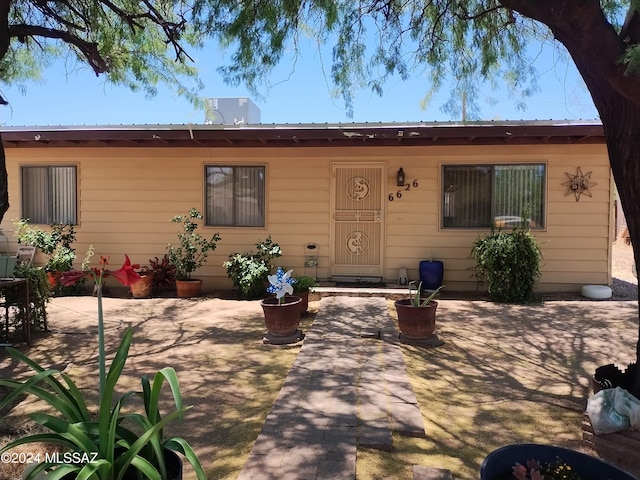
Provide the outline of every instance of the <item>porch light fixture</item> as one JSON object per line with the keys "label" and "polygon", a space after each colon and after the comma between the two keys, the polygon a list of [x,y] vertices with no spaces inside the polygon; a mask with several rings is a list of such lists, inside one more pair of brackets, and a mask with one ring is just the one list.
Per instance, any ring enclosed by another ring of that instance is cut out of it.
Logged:
{"label": "porch light fixture", "polygon": [[400,167],[397,173],[397,186],[404,186],[405,184],[405,175],[402,167]]}

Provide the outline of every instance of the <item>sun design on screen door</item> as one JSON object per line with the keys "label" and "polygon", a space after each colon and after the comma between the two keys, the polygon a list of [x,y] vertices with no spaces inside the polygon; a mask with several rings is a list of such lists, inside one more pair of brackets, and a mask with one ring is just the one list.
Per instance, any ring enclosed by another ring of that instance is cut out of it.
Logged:
{"label": "sun design on screen door", "polygon": [[567,186],[567,191],[564,196],[574,194],[576,201],[579,201],[582,194],[592,197],[590,190],[593,186],[597,185],[597,183],[591,182],[590,177],[591,179],[592,172],[585,173],[584,175],[580,167],[577,167],[576,175],[572,175],[567,172],[564,174],[570,179],[567,181],[562,183],[563,186]]}

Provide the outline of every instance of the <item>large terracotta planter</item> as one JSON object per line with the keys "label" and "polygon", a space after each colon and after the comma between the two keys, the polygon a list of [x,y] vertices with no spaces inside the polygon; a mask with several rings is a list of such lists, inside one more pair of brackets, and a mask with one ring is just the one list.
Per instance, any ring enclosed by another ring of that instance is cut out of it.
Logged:
{"label": "large terracotta planter", "polygon": [[301,302],[300,307],[301,314],[305,314],[308,310],[309,295],[309,291],[305,291],[307,292],[300,292],[295,294],[295,295],[300,297],[301,298]]}
{"label": "large terracotta planter", "polygon": [[176,287],[177,297],[182,298],[188,298],[200,296],[202,291],[202,280],[198,279],[192,279],[188,280],[176,280]]}
{"label": "large terracotta planter", "polygon": [[152,294],[154,282],[154,275],[152,273],[148,274],[141,275],[140,279],[134,283],[130,285],[130,289],[133,297],[136,298],[150,298]]}
{"label": "large terracotta planter", "polygon": [[416,340],[422,340],[430,338],[434,333],[436,325],[436,311],[438,303],[432,300],[427,306],[421,307],[412,306],[410,298],[395,301],[395,305],[398,317],[398,323],[400,331],[407,339]]}
{"label": "large terracotta planter", "polygon": [[514,444],[502,447],[490,453],[484,460],[481,466],[480,474],[481,480],[507,480],[515,478],[512,473],[512,469],[516,462],[525,465],[528,460],[533,459],[538,460],[541,464],[552,462],[559,458],[564,462],[571,466],[576,473],[581,476],[582,480],[601,480],[605,479],[626,480],[638,480],[634,476],[617,467],[597,458],[575,451],[557,446],[536,444]]}
{"label": "large terracotta planter", "polygon": [[275,337],[288,337],[296,334],[300,322],[301,306],[302,299],[297,296],[284,296],[284,304],[280,304],[278,299],[274,297],[264,299],[260,302],[264,312],[265,324],[269,334]]}

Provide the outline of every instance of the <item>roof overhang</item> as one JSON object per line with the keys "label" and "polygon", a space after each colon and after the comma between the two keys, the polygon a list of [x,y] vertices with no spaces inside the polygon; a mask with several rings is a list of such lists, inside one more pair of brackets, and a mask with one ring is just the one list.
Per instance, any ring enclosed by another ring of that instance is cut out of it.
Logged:
{"label": "roof overhang", "polygon": [[605,144],[602,124],[597,121],[515,121],[511,122],[460,122],[357,124],[208,125],[197,124],[175,125],[42,126],[0,127],[3,143],[6,148],[23,147],[226,147],[357,146],[407,146],[531,144]]}

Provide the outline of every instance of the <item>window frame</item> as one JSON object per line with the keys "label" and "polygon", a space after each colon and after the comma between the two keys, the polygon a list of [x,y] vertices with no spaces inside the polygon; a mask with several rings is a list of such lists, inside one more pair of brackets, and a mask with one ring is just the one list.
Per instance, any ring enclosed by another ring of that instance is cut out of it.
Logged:
{"label": "window frame", "polygon": [[445,178],[445,172],[446,168],[467,167],[486,167],[491,169],[491,186],[490,197],[491,218],[495,220],[495,199],[496,195],[495,186],[495,168],[498,167],[538,166],[543,168],[542,189],[541,194],[542,208],[541,217],[542,225],[531,226],[530,229],[538,231],[546,231],[548,219],[548,182],[549,166],[547,161],[515,161],[511,162],[500,162],[490,163],[486,162],[476,163],[443,163],[440,167],[439,211],[440,221],[440,229],[445,230],[487,230],[495,227],[494,225],[482,226],[445,226],[445,192],[446,185]]}
{"label": "window frame", "polygon": [[[204,177],[204,226],[208,227],[238,229],[240,228],[257,229],[262,229],[266,228],[267,220],[267,186],[267,165],[263,164],[249,163],[227,163],[213,164],[209,163],[204,165],[203,173]],[[261,169],[262,175],[262,198],[258,200],[262,207],[260,214],[262,218],[262,225],[241,225],[237,223],[237,218],[236,211],[232,212],[233,220],[232,224],[218,224],[209,222],[209,207],[210,205],[208,191],[208,170],[211,168],[230,168],[233,172],[233,184],[232,204],[235,209],[236,205],[237,196],[236,185],[236,174],[238,168],[252,168]]]}
{"label": "window frame", "polygon": [[[78,182],[79,178],[78,173],[78,164],[64,163],[62,164],[28,164],[20,165],[20,204],[21,218],[28,219],[30,223],[38,225],[66,224],[79,225],[79,186]],[[26,211],[26,183],[25,171],[29,169],[37,169],[46,169],[46,186],[47,190],[45,194],[47,198],[47,222],[42,222],[30,218]],[[54,219],[52,210],[54,205],[51,200],[53,195],[57,193],[52,191],[52,182],[53,178],[50,172],[59,168],[71,168],[73,171],[73,201],[71,202],[73,211],[72,213],[73,219],[62,220],[60,219]]]}

